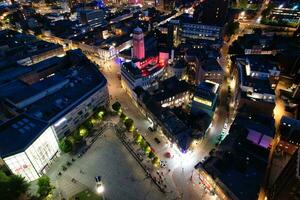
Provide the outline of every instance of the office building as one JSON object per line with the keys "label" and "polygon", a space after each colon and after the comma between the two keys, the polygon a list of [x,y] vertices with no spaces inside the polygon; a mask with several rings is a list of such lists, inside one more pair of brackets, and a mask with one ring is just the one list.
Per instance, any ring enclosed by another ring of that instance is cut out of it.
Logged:
{"label": "office building", "polygon": [[98,10],[86,9],[84,10],[80,10],[79,13],[80,22],[84,25],[88,25],[92,27],[97,27],[102,26],[107,24],[107,22],[105,20],[105,11],[103,10]]}
{"label": "office building", "polygon": [[299,24],[300,18],[300,9],[299,5],[295,5],[291,7],[274,7],[270,13],[270,14],[269,18],[273,20],[280,21],[288,22],[291,23],[295,23]]}
{"label": "office building", "polygon": [[180,16],[169,21],[168,30],[168,37],[169,37],[168,41],[174,44],[172,45],[175,46],[179,41],[192,40],[207,40],[214,41],[222,39],[222,36],[223,28],[219,26],[214,25],[210,25],[195,21],[195,20],[188,15],[184,14]]}
{"label": "office building", "polygon": [[23,72],[13,79],[1,85],[0,88],[0,94],[2,102],[2,106],[4,110],[12,115],[17,115],[20,113],[25,113],[30,116],[46,122],[51,126],[59,139],[63,138],[69,134],[79,125],[92,115],[97,108],[108,103],[108,95],[107,82],[104,76],[98,70],[95,65],[90,62],[78,49],[73,51],[69,51],[65,57],[54,57],[31,66],[31,70],[27,71],[22,71],[22,67],[11,69],[10,73],[5,74],[9,76],[13,73]]}
{"label": "office building", "polygon": [[217,83],[221,85],[223,83],[224,79],[224,72],[222,68],[216,59],[208,59],[204,61],[203,61],[200,66],[199,68],[200,72],[200,81],[204,81],[206,80],[211,81]]}
{"label": "office building", "polygon": [[30,66],[31,67],[14,64],[8,67],[1,74],[0,90],[1,108],[3,112],[0,135],[1,139],[0,144],[0,156],[12,173],[23,176],[26,180],[31,181],[35,180],[43,174],[54,159],[59,155],[58,140],[68,135],[84,122],[101,106],[106,106],[109,102],[106,78],[98,71],[96,66],[89,61],[80,50],[67,51],[66,57],[53,57]]}
{"label": "office building", "polygon": [[208,115],[212,117],[214,114],[214,113],[217,103],[218,96],[219,84],[209,81],[202,81],[197,88],[193,98],[191,110],[191,114],[192,113],[196,114],[203,111],[207,113]]}
{"label": "office building", "polygon": [[235,80],[236,87],[231,89],[233,89],[233,95],[237,103],[239,108],[240,108],[246,105],[251,106],[255,109],[259,109],[266,114],[273,115],[273,111],[275,106],[275,93],[274,89],[277,85],[279,78],[280,72],[275,64],[270,63],[262,61],[259,56],[246,57],[242,57],[234,58],[234,63],[233,61],[235,67],[233,73],[237,73],[238,80]]}
{"label": "office building", "polygon": [[175,107],[179,107],[187,104],[190,103],[191,97],[191,91],[192,87],[186,82],[182,80],[180,81],[174,76],[170,78],[160,82],[159,84],[158,91],[157,91],[153,94],[152,95],[153,99],[160,104],[163,108],[167,107],[171,107],[171,108]]}

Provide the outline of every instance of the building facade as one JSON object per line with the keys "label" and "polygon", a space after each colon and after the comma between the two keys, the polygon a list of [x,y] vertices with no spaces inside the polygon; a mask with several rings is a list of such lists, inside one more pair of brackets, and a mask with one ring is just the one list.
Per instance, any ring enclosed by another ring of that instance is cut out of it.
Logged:
{"label": "building facade", "polygon": [[141,28],[138,27],[134,29],[133,36],[133,53],[132,57],[137,59],[140,60],[144,59],[145,57],[145,51],[144,40],[144,36],[143,32]]}

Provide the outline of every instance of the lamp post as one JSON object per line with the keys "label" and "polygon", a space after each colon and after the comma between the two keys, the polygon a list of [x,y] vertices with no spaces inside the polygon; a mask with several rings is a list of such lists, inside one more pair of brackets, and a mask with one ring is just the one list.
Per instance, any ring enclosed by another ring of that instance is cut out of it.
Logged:
{"label": "lamp post", "polygon": [[100,176],[96,176],[98,177],[95,177],[96,183],[96,190],[97,194],[102,195],[102,199],[105,200],[104,193],[105,189],[102,181]]}

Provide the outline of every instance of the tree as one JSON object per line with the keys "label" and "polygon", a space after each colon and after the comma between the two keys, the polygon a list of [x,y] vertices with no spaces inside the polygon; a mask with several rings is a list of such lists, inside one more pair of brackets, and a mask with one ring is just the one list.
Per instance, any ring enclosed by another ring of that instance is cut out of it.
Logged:
{"label": "tree", "polygon": [[149,145],[147,145],[144,147],[144,151],[147,156],[151,151],[151,149]]}
{"label": "tree", "polygon": [[127,118],[129,119],[126,119],[124,123],[126,127],[127,130],[131,132],[134,130],[134,122],[131,118]]}
{"label": "tree", "polygon": [[71,136],[73,140],[73,144],[82,140],[83,137],[79,134],[79,131],[75,131],[72,135],[73,136]]}
{"label": "tree", "polygon": [[105,117],[106,113],[106,111],[105,107],[101,106],[98,110],[97,108],[96,114],[96,118],[101,120]]}
{"label": "tree", "polygon": [[135,139],[136,143],[140,144],[143,139],[141,135],[139,133],[137,137],[135,137]]}
{"label": "tree", "polygon": [[232,22],[228,24],[227,31],[227,35],[230,36],[236,33],[236,32],[239,28],[239,22]]}
{"label": "tree", "polygon": [[119,113],[121,110],[121,104],[118,102],[114,102],[116,103],[112,104],[112,109],[117,112]]}
{"label": "tree", "polygon": [[122,112],[120,115],[120,117],[124,122],[127,118],[128,120],[128,118],[125,113]]}
{"label": "tree", "polygon": [[79,130],[79,135],[83,137],[86,137],[88,134],[88,130],[84,127],[80,127]]}
{"label": "tree", "polygon": [[148,158],[152,159],[152,158],[156,157],[155,153],[152,151],[150,151],[149,155],[148,153]]}
{"label": "tree", "polygon": [[155,167],[159,166],[160,162],[159,158],[156,156],[155,156],[152,161],[152,163]]}
{"label": "tree", "polygon": [[47,176],[45,175],[41,177],[38,180],[38,191],[37,191],[40,196],[42,199],[47,197],[48,195],[52,194],[54,187],[55,186],[52,186],[50,182],[50,178]]}
{"label": "tree", "polygon": [[0,199],[19,199],[21,195],[26,195],[27,192],[29,188],[29,184],[23,177],[16,175],[7,176],[3,171],[0,171]]}
{"label": "tree", "polygon": [[71,151],[72,151],[73,144],[72,143],[69,139],[64,138],[64,139],[60,141],[59,146],[62,152],[67,153]]}
{"label": "tree", "polygon": [[141,148],[144,149],[146,147],[147,143],[143,138],[140,143]]}
{"label": "tree", "polygon": [[86,130],[91,130],[93,127],[94,126],[91,120],[89,119],[87,120],[83,123],[83,124],[81,128],[88,129]]}

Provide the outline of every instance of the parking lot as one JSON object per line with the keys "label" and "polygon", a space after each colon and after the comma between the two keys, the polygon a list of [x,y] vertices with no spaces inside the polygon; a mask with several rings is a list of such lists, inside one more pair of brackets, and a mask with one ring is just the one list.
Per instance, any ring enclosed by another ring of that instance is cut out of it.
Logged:
{"label": "parking lot", "polygon": [[[155,184],[148,178],[146,178],[145,173],[137,162],[119,140],[112,129],[108,129],[102,136],[100,136],[90,149],[80,158],[74,157],[76,160],[73,162],[71,161],[72,157],[65,155],[61,156],[51,167],[48,173],[57,189],[56,194],[56,199],[68,198],[81,191],[88,188],[91,190],[95,191],[95,176],[101,176],[105,189],[104,193],[105,199],[120,199],[124,200],[129,199],[131,200],[136,199],[165,199],[164,195],[160,192]],[[68,161],[72,163],[65,172],[60,167]],[[59,172],[63,172],[61,176],[57,176]],[[72,182],[72,178],[76,180],[76,182]]]}

